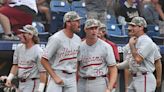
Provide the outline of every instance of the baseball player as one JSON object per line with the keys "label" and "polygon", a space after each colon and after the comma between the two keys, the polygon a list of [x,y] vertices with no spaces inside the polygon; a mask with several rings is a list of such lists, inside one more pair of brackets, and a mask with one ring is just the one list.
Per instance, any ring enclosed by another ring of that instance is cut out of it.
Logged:
{"label": "baseball player", "polygon": [[67,12],[64,16],[64,29],[61,30],[50,37],[44,52],[41,62],[49,74],[50,76],[49,78],[46,92],[77,92],[76,74],[77,68],[77,55],[81,41],[80,37],[73,33],[75,33],[80,31],[80,21],[81,17],[74,11],[69,11],[71,12]]}
{"label": "baseball player", "polygon": [[98,37],[106,42],[112,46],[114,53],[114,54],[116,61],[120,62],[118,61],[120,61],[119,51],[118,53],[117,45],[111,41],[109,39],[108,41],[107,29],[106,25],[100,22],[99,30]]}
{"label": "baseball player", "polygon": [[[43,92],[45,83],[46,81],[46,73],[45,73],[43,68],[40,62],[43,51],[41,47],[38,44],[39,40],[38,36],[38,32],[36,28],[31,25],[26,25],[23,27],[24,28],[19,30],[21,33],[17,36],[19,36],[21,42],[18,46],[14,52],[13,59],[13,64],[10,73],[7,78],[6,84],[7,86],[11,86],[11,82],[14,77],[15,76],[17,75],[19,79],[19,92]],[[18,71],[18,76],[17,74]]]}
{"label": "baseball player", "polygon": [[127,46],[130,50],[127,50],[128,52],[126,56],[126,59],[129,64],[130,71],[133,78],[132,77],[132,81],[129,87],[128,88],[128,92],[155,92],[156,86],[156,80],[153,74],[154,70],[155,70],[155,66],[154,65],[156,59],[157,61],[160,57],[161,59],[161,55],[160,55],[156,45],[146,34],[146,30],[147,24],[144,18],[140,17],[134,17],[130,23],[128,28],[131,29],[128,31],[133,31],[133,37],[130,38],[129,43]]}
{"label": "baseball player", "polygon": [[[161,60],[161,56],[158,45],[157,47],[154,54],[154,62],[155,60],[154,64],[155,62],[156,75],[157,79],[156,77],[157,81],[157,87],[160,87],[161,83],[161,71],[162,73],[161,69],[162,71]],[[120,69],[128,68],[129,67],[129,63],[132,59],[133,60],[129,45],[128,43],[127,45],[125,45],[123,49],[124,53],[123,51],[123,56],[124,62],[116,64],[118,65],[116,66]],[[129,81],[128,77],[129,79],[129,73],[128,69],[125,69],[125,84],[126,90],[125,88],[126,91],[124,92],[127,92],[127,90],[129,82],[128,79]],[[128,33],[130,37],[134,36],[134,34],[133,30],[129,28],[128,31],[129,29]]]}
{"label": "baseball player", "polygon": [[[114,53],[115,58],[118,63],[120,61],[120,57],[117,47],[117,45],[108,39],[108,37],[107,32],[106,34],[107,29],[106,25],[100,22],[99,30],[98,35],[98,37],[106,42],[112,46]],[[116,89],[115,89],[117,85],[117,84],[116,82],[113,88],[112,92],[115,92]]]}
{"label": "baseball player", "polygon": [[[85,25],[84,29],[86,34],[86,38],[82,43],[80,46],[80,51],[78,56],[79,74],[80,77],[78,83],[78,92],[111,92],[113,88],[114,83],[116,82],[117,76],[116,60],[115,59],[112,47],[109,44],[102,40],[98,38],[98,31],[99,24],[98,20],[94,19],[88,19],[85,24]],[[110,70],[110,81],[108,81],[107,74],[108,74],[108,70]]]}

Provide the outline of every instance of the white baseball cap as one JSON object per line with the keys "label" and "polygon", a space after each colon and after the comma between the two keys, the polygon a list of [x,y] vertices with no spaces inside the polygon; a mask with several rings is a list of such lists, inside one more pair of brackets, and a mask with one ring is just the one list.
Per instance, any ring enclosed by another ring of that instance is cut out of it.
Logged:
{"label": "white baseball cap", "polygon": [[22,27],[24,28],[19,30],[20,32],[29,33],[35,36],[38,36],[38,31],[34,26],[30,25],[26,25]]}

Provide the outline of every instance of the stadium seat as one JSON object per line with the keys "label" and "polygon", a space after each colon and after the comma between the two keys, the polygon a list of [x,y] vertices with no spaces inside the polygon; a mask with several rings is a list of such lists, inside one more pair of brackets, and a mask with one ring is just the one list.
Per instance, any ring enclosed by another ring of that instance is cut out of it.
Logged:
{"label": "stadium seat", "polygon": [[159,31],[159,27],[156,25],[148,25],[147,28],[148,32],[147,30],[147,35],[151,37],[155,36],[159,36],[160,35]]}
{"label": "stadium seat", "polygon": [[149,31],[159,31],[159,26],[155,25],[148,25],[147,28]]}
{"label": "stadium seat", "polygon": [[152,36],[152,40],[158,45],[164,45],[164,37],[156,36]]}
{"label": "stadium seat", "polygon": [[70,11],[71,7],[71,5],[65,1],[57,0],[51,0],[50,5],[50,11],[53,12],[66,12]]}
{"label": "stadium seat", "polygon": [[117,21],[116,17],[109,14],[107,14],[107,24],[117,24]]}
{"label": "stadium seat", "polygon": [[81,17],[83,17],[81,21],[81,25],[82,23],[83,25],[86,20],[86,13],[85,2],[81,1],[73,1],[72,4],[73,10],[77,12]]}
{"label": "stadium seat", "polygon": [[117,24],[107,24],[107,28],[108,32],[107,31],[108,35],[123,35],[123,33],[121,29],[119,28]]}
{"label": "stadium seat", "polygon": [[48,32],[41,32],[43,33],[39,33],[38,36],[39,37],[41,42],[47,42],[50,35]]}
{"label": "stadium seat", "polygon": [[59,12],[61,13],[55,12],[51,12],[51,15],[52,19],[51,20],[49,32],[52,34],[57,32],[58,31],[63,28],[63,19],[65,12]]}
{"label": "stadium seat", "polygon": [[44,24],[40,23],[42,22],[37,22],[33,21],[32,24],[35,28],[36,27],[39,33],[44,32],[45,32],[45,29]]}
{"label": "stadium seat", "polygon": [[126,35],[116,35],[110,34],[109,36],[109,40],[111,40],[113,42],[117,44],[127,44],[129,40],[129,37]]}

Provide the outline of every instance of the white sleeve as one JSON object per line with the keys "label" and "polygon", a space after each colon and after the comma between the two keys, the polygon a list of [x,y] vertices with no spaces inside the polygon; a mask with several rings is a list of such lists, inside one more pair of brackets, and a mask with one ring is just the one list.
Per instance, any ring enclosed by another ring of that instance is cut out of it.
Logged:
{"label": "white sleeve", "polygon": [[57,51],[60,46],[60,42],[59,42],[58,38],[51,36],[53,37],[50,37],[47,44],[45,49],[44,50],[43,56],[41,56],[49,60],[52,58]]}
{"label": "white sleeve", "polygon": [[19,44],[15,50],[13,56],[13,64],[18,64],[18,56],[20,52],[19,53],[20,47],[23,45]]}
{"label": "white sleeve", "polygon": [[146,41],[142,42],[138,48],[137,47],[138,51],[137,49],[138,54],[144,58],[146,58],[152,51],[154,47],[155,46],[151,44],[153,43],[148,42],[144,42]]}
{"label": "white sleeve", "polygon": [[122,62],[117,64],[117,68],[120,69],[124,69],[128,67],[129,66],[129,62],[130,61],[126,60]]}
{"label": "white sleeve", "polygon": [[106,59],[108,66],[116,65],[116,61],[112,47],[108,44],[107,48],[105,49],[107,53]]}
{"label": "white sleeve", "polygon": [[154,59],[155,60],[157,60],[161,58],[162,57],[160,53],[160,49],[158,45],[156,49],[155,47]]}
{"label": "white sleeve", "polygon": [[43,52],[42,48],[39,47],[36,54],[37,54],[37,64],[39,71],[39,72],[46,71],[42,64],[41,63],[41,58],[43,54]]}

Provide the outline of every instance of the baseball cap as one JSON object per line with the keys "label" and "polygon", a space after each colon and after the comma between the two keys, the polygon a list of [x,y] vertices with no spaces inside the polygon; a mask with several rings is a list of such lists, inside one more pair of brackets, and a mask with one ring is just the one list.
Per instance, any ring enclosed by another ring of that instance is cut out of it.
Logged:
{"label": "baseball cap", "polygon": [[99,29],[100,28],[105,28],[106,29],[107,28],[105,24],[104,23],[100,23]]}
{"label": "baseball cap", "polygon": [[24,28],[19,30],[20,32],[29,33],[35,36],[38,36],[38,31],[34,26],[30,25],[26,25],[22,27]]}
{"label": "baseball cap", "polygon": [[74,21],[79,20],[83,17],[80,17],[78,13],[74,11],[71,11],[67,12],[64,16],[64,20],[63,18],[64,23],[67,21]]}
{"label": "baseball cap", "polygon": [[85,29],[93,27],[99,27],[100,26],[100,22],[98,20],[94,19],[90,19],[86,20],[84,28]]}
{"label": "baseball cap", "polygon": [[147,26],[146,20],[142,17],[134,17],[131,21],[131,22],[127,24],[132,25],[142,26],[146,28]]}

